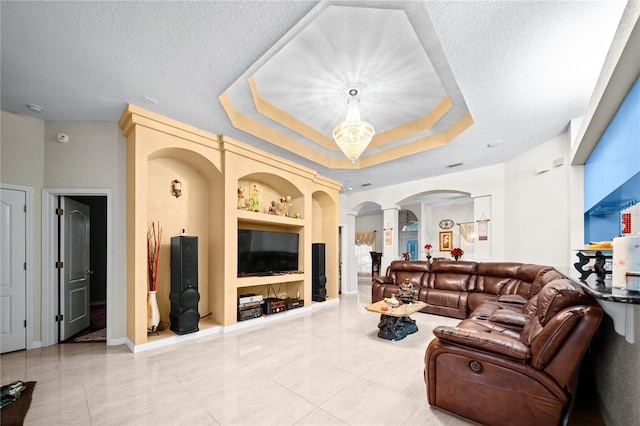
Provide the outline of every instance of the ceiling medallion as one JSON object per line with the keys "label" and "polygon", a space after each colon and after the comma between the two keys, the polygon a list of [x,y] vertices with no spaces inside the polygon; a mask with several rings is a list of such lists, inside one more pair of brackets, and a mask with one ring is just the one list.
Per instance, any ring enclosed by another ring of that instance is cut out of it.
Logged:
{"label": "ceiling medallion", "polygon": [[370,123],[361,120],[360,112],[358,105],[359,101],[358,94],[358,89],[353,88],[348,91],[350,97],[348,103],[346,119],[335,127],[333,133],[334,140],[338,146],[351,161],[355,162],[369,144],[374,134],[374,128]]}

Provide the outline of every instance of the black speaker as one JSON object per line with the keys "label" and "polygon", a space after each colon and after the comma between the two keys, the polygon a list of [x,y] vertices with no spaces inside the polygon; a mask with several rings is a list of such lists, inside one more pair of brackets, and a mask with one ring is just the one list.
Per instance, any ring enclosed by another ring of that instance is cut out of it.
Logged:
{"label": "black speaker", "polygon": [[199,331],[198,325],[200,317],[198,309],[198,304],[200,297],[198,290],[198,241],[196,236],[178,236],[171,238],[170,248],[171,260],[171,285],[170,300],[171,304],[170,319],[170,329],[178,334],[185,334]]}
{"label": "black speaker", "polygon": [[312,243],[312,300],[315,301],[321,302],[326,300],[326,286],[325,263],[325,243]]}

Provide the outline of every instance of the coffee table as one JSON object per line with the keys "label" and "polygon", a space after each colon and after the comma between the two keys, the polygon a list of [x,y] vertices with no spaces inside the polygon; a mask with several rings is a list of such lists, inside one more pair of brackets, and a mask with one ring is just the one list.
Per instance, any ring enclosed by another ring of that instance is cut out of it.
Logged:
{"label": "coffee table", "polygon": [[417,332],[418,328],[415,322],[409,316],[425,307],[427,303],[416,301],[409,303],[405,303],[397,307],[386,310],[382,310],[382,306],[390,306],[384,300],[368,305],[364,308],[368,311],[381,314],[380,322],[378,324],[379,330],[378,337],[389,340],[397,341],[403,339],[408,335]]}

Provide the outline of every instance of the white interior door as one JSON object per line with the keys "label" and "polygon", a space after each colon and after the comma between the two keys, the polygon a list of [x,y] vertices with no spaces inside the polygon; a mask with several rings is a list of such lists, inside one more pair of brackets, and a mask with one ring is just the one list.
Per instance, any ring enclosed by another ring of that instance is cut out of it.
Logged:
{"label": "white interior door", "polygon": [[63,264],[62,273],[61,304],[60,308],[63,315],[62,319],[60,340],[65,340],[86,328],[90,325],[90,208],[86,205],[65,197],[60,197],[60,206],[63,211],[60,234]]}
{"label": "white interior door", "polygon": [[0,199],[0,256],[1,260],[0,269],[0,352],[4,353],[26,348],[26,209],[26,193],[22,191],[2,188]]}

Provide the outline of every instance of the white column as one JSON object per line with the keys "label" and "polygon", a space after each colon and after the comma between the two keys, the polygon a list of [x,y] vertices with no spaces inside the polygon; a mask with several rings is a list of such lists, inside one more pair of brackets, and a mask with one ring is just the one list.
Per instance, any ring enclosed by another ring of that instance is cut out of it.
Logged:
{"label": "white column", "polygon": [[383,231],[389,228],[391,229],[391,244],[387,244],[386,232],[383,238],[383,247],[382,254],[383,252],[381,267],[381,275],[393,260],[398,260],[399,258],[398,252],[399,238],[399,231],[398,227],[399,221],[398,215],[400,210],[398,206],[390,208],[383,209]]}
{"label": "white column", "polygon": [[[491,195],[486,196],[474,197],[474,226],[476,234],[476,240],[474,245],[475,253],[474,260],[479,262],[486,261],[491,261],[492,252],[491,249],[491,245],[494,237],[492,236],[491,205]],[[478,228],[478,221],[483,217],[490,220],[488,222],[488,240],[479,241]]]}
{"label": "white column", "polygon": [[342,294],[353,294],[358,292],[357,260],[355,253],[355,222],[356,214],[352,213],[345,214],[346,223],[343,229],[343,238],[345,239],[344,248],[342,270]]}

